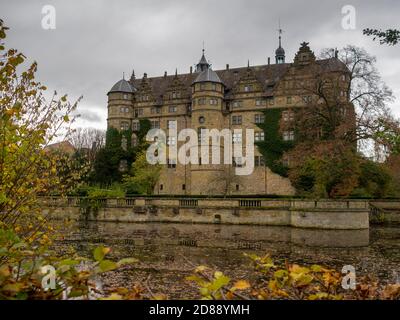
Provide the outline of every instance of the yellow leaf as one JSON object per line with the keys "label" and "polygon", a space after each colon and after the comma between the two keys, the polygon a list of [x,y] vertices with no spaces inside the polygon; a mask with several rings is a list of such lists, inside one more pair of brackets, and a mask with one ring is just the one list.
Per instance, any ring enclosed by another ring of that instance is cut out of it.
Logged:
{"label": "yellow leaf", "polygon": [[197,273],[202,272],[208,269],[208,267],[206,266],[201,265],[201,266],[196,267],[195,272]]}
{"label": "yellow leaf", "polygon": [[232,288],[239,290],[244,290],[250,288],[250,285],[248,281],[244,280],[240,280],[236,282]]}

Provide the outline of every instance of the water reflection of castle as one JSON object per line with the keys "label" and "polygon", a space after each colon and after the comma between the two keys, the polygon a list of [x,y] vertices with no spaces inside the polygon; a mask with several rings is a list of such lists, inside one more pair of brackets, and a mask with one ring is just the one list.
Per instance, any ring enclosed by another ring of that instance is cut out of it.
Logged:
{"label": "water reflection of castle", "polygon": [[[221,248],[251,250],[262,250],[272,243],[282,243],[320,247],[361,247],[369,245],[369,230],[332,230],[302,229],[289,227],[271,226],[230,225],[180,224],[136,224],[132,223],[124,224],[119,224],[117,229],[114,223],[89,224],[88,230],[79,233],[76,241],[86,241],[92,243],[102,241],[108,245],[114,244],[126,246],[166,245],[173,246],[207,248]],[[104,238],[97,238],[104,233]]]}

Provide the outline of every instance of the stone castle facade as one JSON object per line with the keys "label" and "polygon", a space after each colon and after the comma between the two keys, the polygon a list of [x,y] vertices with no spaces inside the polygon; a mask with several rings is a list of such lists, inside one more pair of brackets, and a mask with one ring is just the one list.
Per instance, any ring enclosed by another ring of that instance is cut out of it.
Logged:
{"label": "stone castle facade", "polygon": [[[284,121],[291,119],[293,109],[308,106],[314,98],[305,88],[305,84],[313,83],[316,68],[321,71],[333,73],[346,83],[347,68],[335,57],[318,61],[306,42],[303,42],[292,63],[286,63],[285,53],[279,37],[279,46],[275,53],[275,63],[271,63],[269,57],[266,65],[231,68],[227,64],[225,69],[214,71],[203,54],[195,69],[186,74],[165,75],[160,77],[148,77],[146,73],[141,79],[136,79],[133,73],[129,81],[123,79],[116,83],[108,93],[108,128],[113,127],[119,130],[138,130],[139,120],[145,118],[150,120],[153,128],[160,128],[167,132],[173,121],[177,121],[177,131],[190,127],[198,132],[203,128],[212,129],[254,129],[256,142],[264,139],[264,132],[256,125],[264,121],[263,111],[267,108],[282,108]],[[218,165],[202,164],[199,158],[199,164],[183,165],[176,161],[170,161],[163,169],[158,183],[155,188],[155,194],[201,195],[292,195],[296,192],[289,180],[274,173],[265,165],[262,155],[255,146],[254,172],[247,176],[236,176],[233,172],[237,161],[233,160],[233,165]],[[172,137],[167,137],[167,148],[179,147],[186,142],[177,141]],[[295,140],[294,130],[287,130],[282,133],[284,140]],[[242,135],[234,135],[232,143],[242,142],[245,138],[244,130]],[[134,133],[132,138],[134,143],[136,138]]]}

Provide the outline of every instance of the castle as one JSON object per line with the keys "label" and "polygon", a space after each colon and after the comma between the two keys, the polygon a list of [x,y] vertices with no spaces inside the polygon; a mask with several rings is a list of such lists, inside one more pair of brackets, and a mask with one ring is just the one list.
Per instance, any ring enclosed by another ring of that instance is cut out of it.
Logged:
{"label": "castle", "polygon": [[[141,79],[136,79],[134,73],[129,81],[123,79],[116,83],[108,93],[108,126],[121,130],[138,130],[139,120],[145,118],[149,119],[153,128],[160,128],[166,131],[177,121],[177,131],[190,127],[198,132],[203,128],[218,129],[253,128],[255,141],[264,140],[264,132],[256,125],[265,121],[263,111],[267,108],[283,108],[283,121],[291,121],[293,108],[306,107],[315,98],[304,88],[304,84],[312,83],[315,73],[315,68],[323,72],[332,73],[346,83],[348,70],[343,63],[338,60],[337,56],[327,59],[317,60],[307,43],[302,43],[292,63],[287,63],[279,35],[279,46],[275,53],[275,60],[272,64],[269,57],[265,65],[231,68],[228,64],[224,70],[213,70],[207,60],[204,51],[194,70],[190,67],[190,73],[184,74],[164,75],[160,77],[148,77],[146,73]],[[237,161],[233,160],[233,165],[221,165],[202,164],[200,158],[198,164],[183,165],[171,159],[164,167],[154,192],[156,194],[197,195],[292,195],[296,192],[289,180],[274,173],[267,167],[261,154],[256,147],[253,174],[245,176],[236,176],[232,173]],[[293,129],[282,132],[283,140],[295,140],[295,134]],[[172,137],[167,137],[168,148],[185,144]],[[234,134],[232,143],[244,141],[241,134]],[[132,142],[136,142],[136,137],[133,133]]]}

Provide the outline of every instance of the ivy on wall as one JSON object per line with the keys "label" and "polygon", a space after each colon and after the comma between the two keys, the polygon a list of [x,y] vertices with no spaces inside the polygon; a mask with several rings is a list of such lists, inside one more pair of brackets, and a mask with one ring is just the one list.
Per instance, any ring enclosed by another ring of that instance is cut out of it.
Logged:
{"label": "ivy on wall", "polygon": [[283,164],[282,159],[283,154],[294,146],[294,141],[284,141],[281,134],[280,129],[280,122],[282,113],[282,109],[275,108],[273,109],[268,109],[264,110],[265,119],[263,123],[257,125],[264,131],[264,141],[259,141],[255,143],[257,145],[260,152],[264,157],[266,166],[273,172],[280,175],[284,177],[288,177],[288,167]]}
{"label": "ivy on wall", "polygon": [[[91,181],[99,184],[102,186],[108,186],[115,182],[120,182],[123,174],[119,169],[121,161],[125,159],[128,170],[136,159],[136,155],[140,153],[146,146],[145,136],[152,125],[148,119],[140,119],[140,129],[134,132],[130,129],[128,130],[120,131],[114,128],[109,128],[106,133],[106,144],[104,148],[99,151],[96,157],[94,165],[94,171],[91,176]],[[137,144],[135,147],[132,143],[132,134],[135,133],[137,137]]]}

